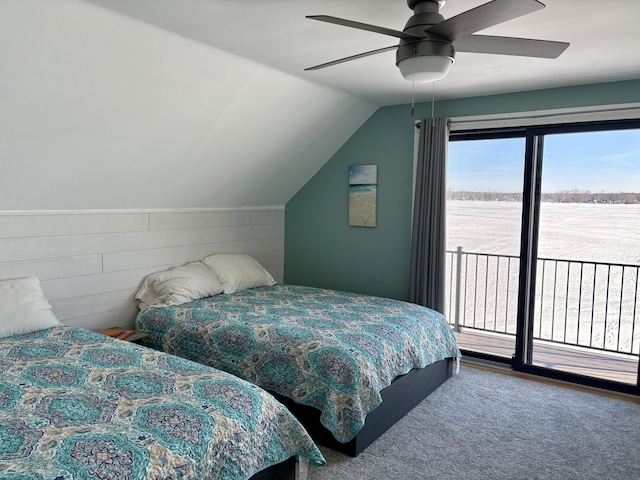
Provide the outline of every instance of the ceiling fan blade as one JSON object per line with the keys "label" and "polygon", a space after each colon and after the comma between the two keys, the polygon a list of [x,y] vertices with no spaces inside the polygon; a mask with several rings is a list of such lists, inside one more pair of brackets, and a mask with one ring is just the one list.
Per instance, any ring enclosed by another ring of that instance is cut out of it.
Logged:
{"label": "ceiling fan blade", "polygon": [[400,31],[377,26],[354,21],[326,15],[313,15],[311,16],[306,16],[306,18],[344,26],[386,35],[407,39],[421,39],[425,36],[418,36]]}
{"label": "ceiling fan blade", "polygon": [[545,8],[545,5],[536,0],[495,0],[445,20],[425,30],[431,32],[444,36],[452,41],[490,27],[504,22],[536,11]]}
{"label": "ceiling fan blade", "polygon": [[493,54],[523,56],[554,59],[564,52],[570,44],[565,42],[560,42],[532,39],[495,36],[471,35],[466,37],[458,38],[454,43],[454,47],[457,52],[486,53]]}
{"label": "ceiling fan blade", "polygon": [[316,70],[335,65],[357,59],[366,57],[372,55],[389,51],[395,50],[399,47],[395,44],[394,46],[386,47],[374,50],[351,56],[330,62],[318,65],[311,67],[305,69],[305,71]]}

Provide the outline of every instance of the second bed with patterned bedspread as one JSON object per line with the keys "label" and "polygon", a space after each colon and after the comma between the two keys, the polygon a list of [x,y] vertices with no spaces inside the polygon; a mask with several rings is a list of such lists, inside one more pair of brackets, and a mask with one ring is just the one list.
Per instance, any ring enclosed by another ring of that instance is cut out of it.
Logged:
{"label": "second bed with patterned bedspread", "polygon": [[139,314],[136,320],[136,329],[151,334],[144,342],[148,346],[227,371],[269,390],[320,410],[322,424],[341,442],[349,442],[364,425],[366,415],[381,403],[380,391],[387,387],[397,376],[447,358],[459,358],[460,354],[453,332],[443,316],[430,309],[402,301],[316,288],[278,284],[197,300],[189,303],[160,308],[151,308]]}

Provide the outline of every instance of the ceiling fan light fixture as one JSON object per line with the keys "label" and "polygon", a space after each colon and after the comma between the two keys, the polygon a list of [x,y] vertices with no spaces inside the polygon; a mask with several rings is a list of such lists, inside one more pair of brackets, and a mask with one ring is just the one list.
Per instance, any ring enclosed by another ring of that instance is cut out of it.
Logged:
{"label": "ceiling fan light fixture", "polygon": [[427,83],[442,79],[447,75],[455,59],[448,56],[431,55],[429,56],[419,56],[407,58],[400,61],[397,66],[405,79],[417,83]]}

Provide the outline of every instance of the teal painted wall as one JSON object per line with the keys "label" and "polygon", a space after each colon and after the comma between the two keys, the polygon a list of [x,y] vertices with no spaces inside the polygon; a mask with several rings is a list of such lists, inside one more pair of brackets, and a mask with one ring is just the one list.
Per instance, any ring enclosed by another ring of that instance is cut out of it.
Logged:
{"label": "teal painted wall", "polygon": [[[409,104],[379,108],[321,169],[286,205],[285,230],[285,258],[284,281],[288,283],[344,290],[406,300],[408,298],[414,135],[414,119],[409,116]],[[588,85],[439,101],[435,106],[435,116],[456,117],[482,115],[640,102],[640,80]],[[351,164],[376,164],[378,168],[378,195],[377,228],[352,227],[348,226],[348,169]],[[431,116],[431,103],[417,104],[415,119]]]}

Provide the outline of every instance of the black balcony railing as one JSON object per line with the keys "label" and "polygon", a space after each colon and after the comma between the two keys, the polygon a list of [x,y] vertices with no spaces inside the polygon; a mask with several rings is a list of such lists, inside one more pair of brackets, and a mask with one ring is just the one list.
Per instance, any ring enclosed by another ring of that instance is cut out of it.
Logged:
{"label": "black balcony railing", "polygon": [[[638,301],[640,265],[620,264],[586,261],[538,258],[534,316],[534,339],[599,350],[638,356],[640,352],[640,306]],[[465,252],[459,246],[456,251],[447,251],[447,288],[446,293],[447,317],[455,329],[468,328],[515,336],[516,328],[519,276],[519,257],[515,256]]]}

